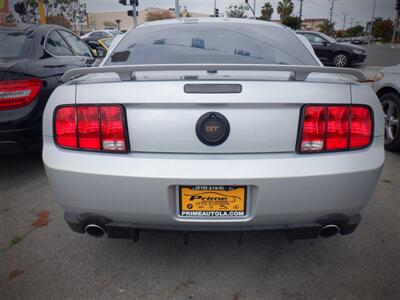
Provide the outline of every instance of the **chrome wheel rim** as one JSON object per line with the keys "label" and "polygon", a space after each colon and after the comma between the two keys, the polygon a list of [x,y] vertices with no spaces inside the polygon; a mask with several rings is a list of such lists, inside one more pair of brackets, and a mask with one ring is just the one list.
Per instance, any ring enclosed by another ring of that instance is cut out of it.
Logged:
{"label": "chrome wheel rim", "polygon": [[385,124],[385,144],[389,144],[393,142],[397,137],[399,133],[399,126],[400,128],[399,120],[400,122],[399,115],[399,108],[395,102],[390,100],[385,100],[382,102],[383,112],[384,110]]}
{"label": "chrome wheel rim", "polygon": [[347,56],[343,54],[338,54],[340,55],[335,56],[334,61],[335,66],[342,67],[343,67],[347,66],[348,62],[348,60]]}

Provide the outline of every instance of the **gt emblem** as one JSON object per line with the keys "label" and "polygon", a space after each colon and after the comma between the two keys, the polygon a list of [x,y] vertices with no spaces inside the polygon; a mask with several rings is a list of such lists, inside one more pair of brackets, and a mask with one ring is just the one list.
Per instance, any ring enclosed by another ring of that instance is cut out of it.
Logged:
{"label": "gt emblem", "polygon": [[228,138],[230,131],[230,125],[227,119],[221,114],[217,112],[208,112],[200,117],[196,125],[196,132],[197,136],[201,142],[209,146],[216,146],[222,144]]}
{"label": "gt emblem", "polygon": [[220,127],[218,126],[206,126],[205,129],[206,132],[212,132],[216,133],[218,131]]}

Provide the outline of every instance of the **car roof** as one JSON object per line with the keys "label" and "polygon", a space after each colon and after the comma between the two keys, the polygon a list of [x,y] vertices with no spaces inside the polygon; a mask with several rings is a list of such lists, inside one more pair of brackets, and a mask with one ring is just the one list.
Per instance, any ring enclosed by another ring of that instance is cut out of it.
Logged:
{"label": "car roof", "polygon": [[55,28],[69,30],[66,28],[62,27],[58,25],[52,24],[41,25],[35,24],[22,24],[20,23],[15,25],[9,26],[0,26],[0,30],[5,30],[30,33],[37,31],[47,31]]}
{"label": "car roof", "polygon": [[139,24],[138,27],[162,25],[177,24],[185,24],[208,23],[222,23],[220,24],[228,23],[251,24],[258,24],[267,26],[278,27],[285,27],[285,26],[273,22],[256,20],[252,19],[236,18],[182,18],[178,19],[170,19],[154,21]]}
{"label": "car roof", "polygon": [[296,31],[296,33],[301,33],[299,34],[306,33],[320,34],[320,32],[316,31],[315,31]]}

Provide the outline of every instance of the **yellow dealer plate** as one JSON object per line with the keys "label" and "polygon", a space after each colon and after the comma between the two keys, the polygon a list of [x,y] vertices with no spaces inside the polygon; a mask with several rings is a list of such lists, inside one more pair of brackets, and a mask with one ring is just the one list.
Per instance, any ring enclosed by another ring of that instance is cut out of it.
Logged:
{"label": "yellow dealer plate", "polygon": [[247,186],[202,186],[179,186],[179,212],[181,216],[196,217],[241,217],[246,215],[246,208]]}

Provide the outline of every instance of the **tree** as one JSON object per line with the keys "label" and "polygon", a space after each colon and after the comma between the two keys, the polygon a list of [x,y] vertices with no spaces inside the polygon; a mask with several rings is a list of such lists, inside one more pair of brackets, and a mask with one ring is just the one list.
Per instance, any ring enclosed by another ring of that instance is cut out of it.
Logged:
{"label": "tree", "polygon": [[335,37],[340,38],[346,37],[345,36],[345,31],[341,30],[336,30],[335,33]]}
{"label": "tree", "polygon": [[394,28],[393,21],[389,19],[385,20],[376,20],[374,21],[372,31],[372,35],[376,38],[380,39],[381,41],[385,43],[390,41],[392,37],[392,33]]}
{"label": "tree", "polygon": [[4,20],[6,24],[15,24],[16,22],[16,18],[15,20],[14,14],[11,13],[9,14],[5,17],[5,20]]}
{"label": "tree", "polygon": [[116,25],[113,21],[109,21],[107,20],[103,22],[103,26],[106,28],[115,28],[116,26]]}
{"label": "tree", "polygon": [[293,11],[294,7],[294,5],[292,1],[290,0],[280,0],[278,4],[277,11],[280,16],[281,20],[283,20],[285,16],[286,17],[291,15]]}
{"label": "tree", "polygon": [[149,10],[146,14],[146,21],[151,21],[167,19],[173,19],[174,17],[174,15],[168,10],[164,10],[160,11],[156,11],[150,12]]}
{"label": "tree", "polygon": [[185,7],[184,5],[183,10],[181,10],[181,17],[189,18],[193,16],[189,13],[189,12],[186,6]]}
{"label": "tree", "polygon": [[45,10],[46,15],[46,19],[52,16],[60,15],[59,14],[59,9],[63,4],[63,0],[43,0],[43,2]]}
{"label": "tree", "polygon": [[361,36],[364,31],[364,27],[360,25],[356,25],[358,26],[354,26],[347,29],[344,34],[347,37],[356,37]]}
{"label": "tree", "polygon": [[226,12],[227,17],[232,18],[246,18],[246,12],[243,5],[237,6],[239,5],[229,5],[231,6],[227,7]]}
{"label": "tree", "polygon": [[39,16],[37,8],[38,7],[37,2],[36,0],[25,0],[17,2],[19,3],[23,3],[24,7],[25,5],[26,14],[24,15],[20,15],[21,21],[24,23],[37,23],[39,19]]}
{"label": "tree", "polygon": [[261,15],[259,19],[261,20],[270,21],[273,13],[274,11],[274,9],[271,3],[272,2],[267,1],[261,8]]}
{"label": "tree", "polygon": [[330,23],[328,20],[324,20],[324,22],[318,26],[319,31],[328,35],[331,35],[334,31],[334,22]]}
{"label": "tree", "polygon": [[54,24],[65,27],[65,28],[70,29],[71,29],[71,24],[67,18],[63,16],[54,15],[46,18],[47,25],[48,24]]}
{"label": "tree", "polygon": [[121,19],[116,19],[115,22],[117,25],[117,29],[120,30],[120,25],[122,21]]}
{"label": "tree", "polygon": [[79,0],[60,0],[61,4],[60,8],[61,14],[68,18],[69,21],[73,24],[75,32],[77,32],[77,24],[82,24],[82,23],[87,21],[86,3],[81,4]]}
{"label": "tree", "polygon": [[292,29],[293,30],[297,30],[300,26],[301,21],[299,17],[291,16],[287,16],[283,18],[282,23],[284,25]]}

